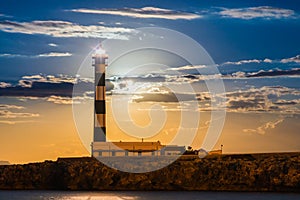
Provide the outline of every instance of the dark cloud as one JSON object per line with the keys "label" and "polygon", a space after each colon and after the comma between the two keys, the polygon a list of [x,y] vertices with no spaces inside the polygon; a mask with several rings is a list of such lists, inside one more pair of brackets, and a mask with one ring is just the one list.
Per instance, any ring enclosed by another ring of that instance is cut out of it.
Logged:
{"label": "dark cloud", "polygon": [[300,68],[296,68],[298,69],[284,70],[272,70],[266,71],[262,70],[258,72],[248,74],[244,77],[252,78],[250,77],[260,77],[277,76],[291,76],[300,75]]}
{"label": "dark cloud", "polygon": [[274,104],[279,105],[296,105],[300,103],[300,99],[294,100],[288,100],[280,99],[279,101],[278,99],[275,103],[274,101]]}
{"label": "dark cloud", "polygon": [[144,76],[128,77],[112,77],[111,76],[110,81],[115,82],[122,82],[126,83],[127,81],[140,82],[164,82],[166,81],[166,77],[164,75],[152,74],[148,74]]}
{"label": "dark cloud", "polygon": [[189,101],[196,100],[195,95],[189,94],[177,94],[170,92],[168,93],[145,93],[139,94],[138,98],[134,99],[135,102],[174,102]]}
{"label": "dark cloud", "polygon": [[[261,88],[252,88],[248,90],[241,91],[229,92],[226,95],[227,102],[226,103],[226,107],[227,111],[232,112],[270,112],[293,113],[299,113],[300,111],[298,107],[300,102],[299,100],[300,94],[299,90],[283,87],[263,87]],[[288,101],[286,98],[294,98]]]}
{"label": "dark cloud", "polygon": [[68,97],[72,96],[73,84],[74,83],[54,83],[34,82],[30,82],[25,80],[21,82],[23,83],[23,85],[27,84],[30,85],[28,84],[32,85],[29,87],[25,87],[20,85],[9,87],[4,88],[0,88],[0,96],[22,96],[41,97],[45,97],[53,95],[64,96],[68,96]]}
{"label": "dark cloud", "polygon": [[[0,96],[11,96],[34,97],[49,97],[53,96],[66,97],[72,97],[73,93],[73,87],[76,86],[76,90],[73,96],[81,96],[85,94],[90,91],[94,91],[94,84],[93,80],[64,76],[63,75],[57,76],[52,76],[34,75],[32,76],[25,76],[20,80],[18,85],[8,85],[5,87],[0,87]],[[113,88],[113,84],[108,81],[106,82],[107,88],[107,92]]]}
{"label": "dark cloud", "polygon": [[242,109],[247,108],[248,110],[252,108],[253,109],[263,109],[264,105],[264,102],[259,100],[260,99],[255,99],[251,100],[233,100],[228,103],[228,107],[230,107],[232,109]]}

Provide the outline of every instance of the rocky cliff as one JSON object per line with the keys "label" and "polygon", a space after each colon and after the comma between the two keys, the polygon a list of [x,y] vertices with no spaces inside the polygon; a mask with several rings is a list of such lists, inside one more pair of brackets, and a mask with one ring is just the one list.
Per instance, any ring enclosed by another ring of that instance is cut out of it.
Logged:
{"label": "rocky cliff", "polygon": [[61,158],[56,161],[46,161],[42,163],[36,163],[21,165],[12,165],[0,166],[0,189],[47,189],[70,190],[202,190],[225,191],[264,191],[287,192],[300,192],[300,153],[283,153],[279,154],[260,154],[212,156],[201,159],[194,156],[184,156],[169,166],[157,171],[147,173],[135,174],[122,172],[108,167],[93,158]]}

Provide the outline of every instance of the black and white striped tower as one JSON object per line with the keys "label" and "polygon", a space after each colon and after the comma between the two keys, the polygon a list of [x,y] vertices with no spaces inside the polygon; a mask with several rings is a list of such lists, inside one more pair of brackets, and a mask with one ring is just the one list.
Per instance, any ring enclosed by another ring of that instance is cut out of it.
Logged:
{"label": "black and white striped tower", "polygon": [[107,64],[108,56],[105,51],[100,44],[95,51],[94,55],[93,56],[93,64],[95,68],[95,100],[94,105],[95,109],[94,126],[94,142],[106,142],[106,116],[105,95],[106,91],[105,84],[105,72]]}

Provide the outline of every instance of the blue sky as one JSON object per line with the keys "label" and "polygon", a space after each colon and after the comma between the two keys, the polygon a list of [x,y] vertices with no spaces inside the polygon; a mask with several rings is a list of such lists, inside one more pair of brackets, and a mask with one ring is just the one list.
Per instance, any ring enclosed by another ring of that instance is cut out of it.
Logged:
{"label": "blue sky", "polygon": [[[278,60],[293,57],[300,54],[299,49],[300,41],[296,38],[300,30],[299,21],[299,4],[295,1],[287,1],[283,2],[275,1],[226,1],[215,1],[211,3],[199,1],[191,1],[187,2],[181,1],[164,2],[158,1],[100,1],[54,1],[28,1],[24,2],[16,1],[3,2],[0,8],[0,18],[2,22],[9,21],[20,23],[38,21],[60,21],[69,22],[81,26],[102,25],[98,23],[103,21],[103,26],[113,28],[117,27],[131,29],[150,26],[158,26],[177,30],[191,37],[201,44],[218,64],[230,61],[270,58]],[[2,79],[12,79],[26,74],[43,73],[49,74],[66,73],[72,73],[91,49],[92,45],[105,38],[96,38],[89,35],[89,38],[48,35],[44,33],[35,33],[25,34],[17,30],[12,33],[2,31],[7,27],[3,25],[0,32],[0,67]],[[166,9],[176,12],[199,15],[199,18],[189,19],[166,19],[162,17],[152,18],[143,18],[104,14],[95,14],[75,12],[71,12],[72,9],[79,9],[83,8],[95,10],[100,9],[110,9],[121,10],[125,8],[141,8],[150,6]],[[33,57],[42,54],[46,54],[51,52],[68,53],[72,54],[72,60],[69,56],[61,57]],[[23,55],[23,57],[14,57],[4,56],[2,54]],[[260,6],[270,6],[270,10],[263,11]],[[251,8],[258,7],[255,13],[251,13]],[[227,9],[240,9],[235,12]],[[246,12],[253,16],[246,17]],[[227,15],[221,12],[228,10]],[[48,46],[54,43],[58,46]]]}

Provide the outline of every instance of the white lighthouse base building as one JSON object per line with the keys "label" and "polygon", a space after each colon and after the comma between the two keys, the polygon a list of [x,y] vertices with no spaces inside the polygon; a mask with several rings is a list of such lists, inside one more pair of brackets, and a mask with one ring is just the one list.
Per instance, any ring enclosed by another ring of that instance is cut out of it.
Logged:
{"label": "white lighthouse base building", "polygon": [[125,142],[119,141],[121,142],[93,142],[92,145],[92,156],[95,157],[99,157],[122,156],[155,156],[180,155],[184,153],[185,151],[185,147],[183,146],[171,145],[173,146],[163,145],[158,141],[156,142]]}

